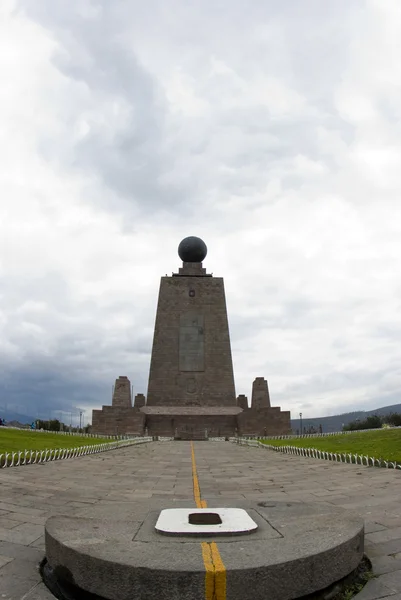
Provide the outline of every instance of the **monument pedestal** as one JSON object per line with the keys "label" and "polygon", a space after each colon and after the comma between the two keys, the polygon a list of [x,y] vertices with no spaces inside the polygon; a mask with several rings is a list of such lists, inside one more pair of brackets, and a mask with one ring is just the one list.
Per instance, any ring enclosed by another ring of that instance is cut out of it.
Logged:
{"label": "monument pedestal", "polygon": [[[361,519],[335,507],[317,504],[283,503],[267,500],[253,504],[233,502],[221,508],[221,500],[215,499],[206,510],[189,510],[193,505],[193,499],[186,502],[163,501],[163,508],[185,508],[188,515],[205,512],[209,519],[205,525],[206,534],[202,534],[202,524],[186,526],[178,521],[169,523],[164,519],[164,527],[160,526],[161,509],[143,504],[120,503],[111,509],[106,506],[93,506],[88,513],[91,517],[51,517],[46,524],[46,554],[48,563],[44,570],[48,584],[69,590],[71,598],[77,597],[80,590],[92,593],[105,600],[153,600],[157,598],[169,600],[205,600],[205,584],[210,574],[204,559],[204,549],[211,543],[216,544],[221,561],[218,567],[226,600],[293,600],[324,589],[345,577],[357,568],[363,557],[364,541],[364,526]],[[231,512],[229,508],[243,508],[247,517],[246,523],[236,522],[236,528],[229,520]]]}

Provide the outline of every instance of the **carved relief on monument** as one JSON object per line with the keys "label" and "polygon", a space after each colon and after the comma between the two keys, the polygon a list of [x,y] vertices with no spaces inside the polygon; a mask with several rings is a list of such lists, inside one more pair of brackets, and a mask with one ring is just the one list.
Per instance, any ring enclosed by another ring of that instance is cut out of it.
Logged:
{"label": "carved relief on monument", "polygon": [[201,406],[201,399],[203,383],[202,378],[202,374],[198,373],[183,372],[178,375],[176,379],[177,387],[179,388],[180,392],[184,405],[189,406]]}
{"label": "carved relief on monument", "polygon": [[198,388],[197,382],[195,378],[196,377],[192,377],[187,379],[186,392],[188,394],[194,394],[197,392]]}

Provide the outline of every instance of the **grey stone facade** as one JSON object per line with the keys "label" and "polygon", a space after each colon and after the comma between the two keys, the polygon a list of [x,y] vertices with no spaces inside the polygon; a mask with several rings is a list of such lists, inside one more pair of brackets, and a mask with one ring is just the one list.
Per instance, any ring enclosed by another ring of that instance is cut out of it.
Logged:
{"label": "grey stone facade", "polygon": [[195,263],[200,275],[191,275],[195,271],[190,263],[185,263],[178,276],[162,277],[160,287],[151,360],[147,400],[147,406],[236,406],[235,388],[225,296],[223,279],[209,276],[205,273],[201,263]]}

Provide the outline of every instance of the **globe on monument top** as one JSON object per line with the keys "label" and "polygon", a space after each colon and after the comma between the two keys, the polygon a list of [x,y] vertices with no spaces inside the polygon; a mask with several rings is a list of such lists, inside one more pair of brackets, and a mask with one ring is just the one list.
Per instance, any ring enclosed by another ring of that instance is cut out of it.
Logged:
{"label": "globe on monument top", "polygon": [[204,241],[198,237],[191,236],[183,239],[180,243],[178,248],[178,252],[179,256],[183,262],[190,262],[199,263],[203,261],[207,254],[207,247]]}

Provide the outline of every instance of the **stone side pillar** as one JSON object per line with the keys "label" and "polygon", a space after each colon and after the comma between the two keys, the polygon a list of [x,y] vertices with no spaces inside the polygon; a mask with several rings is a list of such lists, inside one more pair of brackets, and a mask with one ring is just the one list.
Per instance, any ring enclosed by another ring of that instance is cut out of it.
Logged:
{"label": "stone side pillar", "polygon": [[253,381],[252,392],[252,397],[251,410],[257,410],[261,408],[271,408],[270,399],[267,380],[262,377],[258,377]]}
{"label": "stone side pillar", "polygon": [[130,381],[127,376],[120,376],[115,383],[112,401],[112,408],[132,408],[131,386]]}
{"label": "stone side pillar", "polygon": [[237,406],[243,409],[244,410],[248,409],[248,397],[242,394],[237,397]]}
{"label": "stone side pillar", "polygon": [[140,394],[136,394],[134,401],[134,408],[135,410],[139,410],[143,407],[144,407],[146,403],[144,394],[138,393]]}

